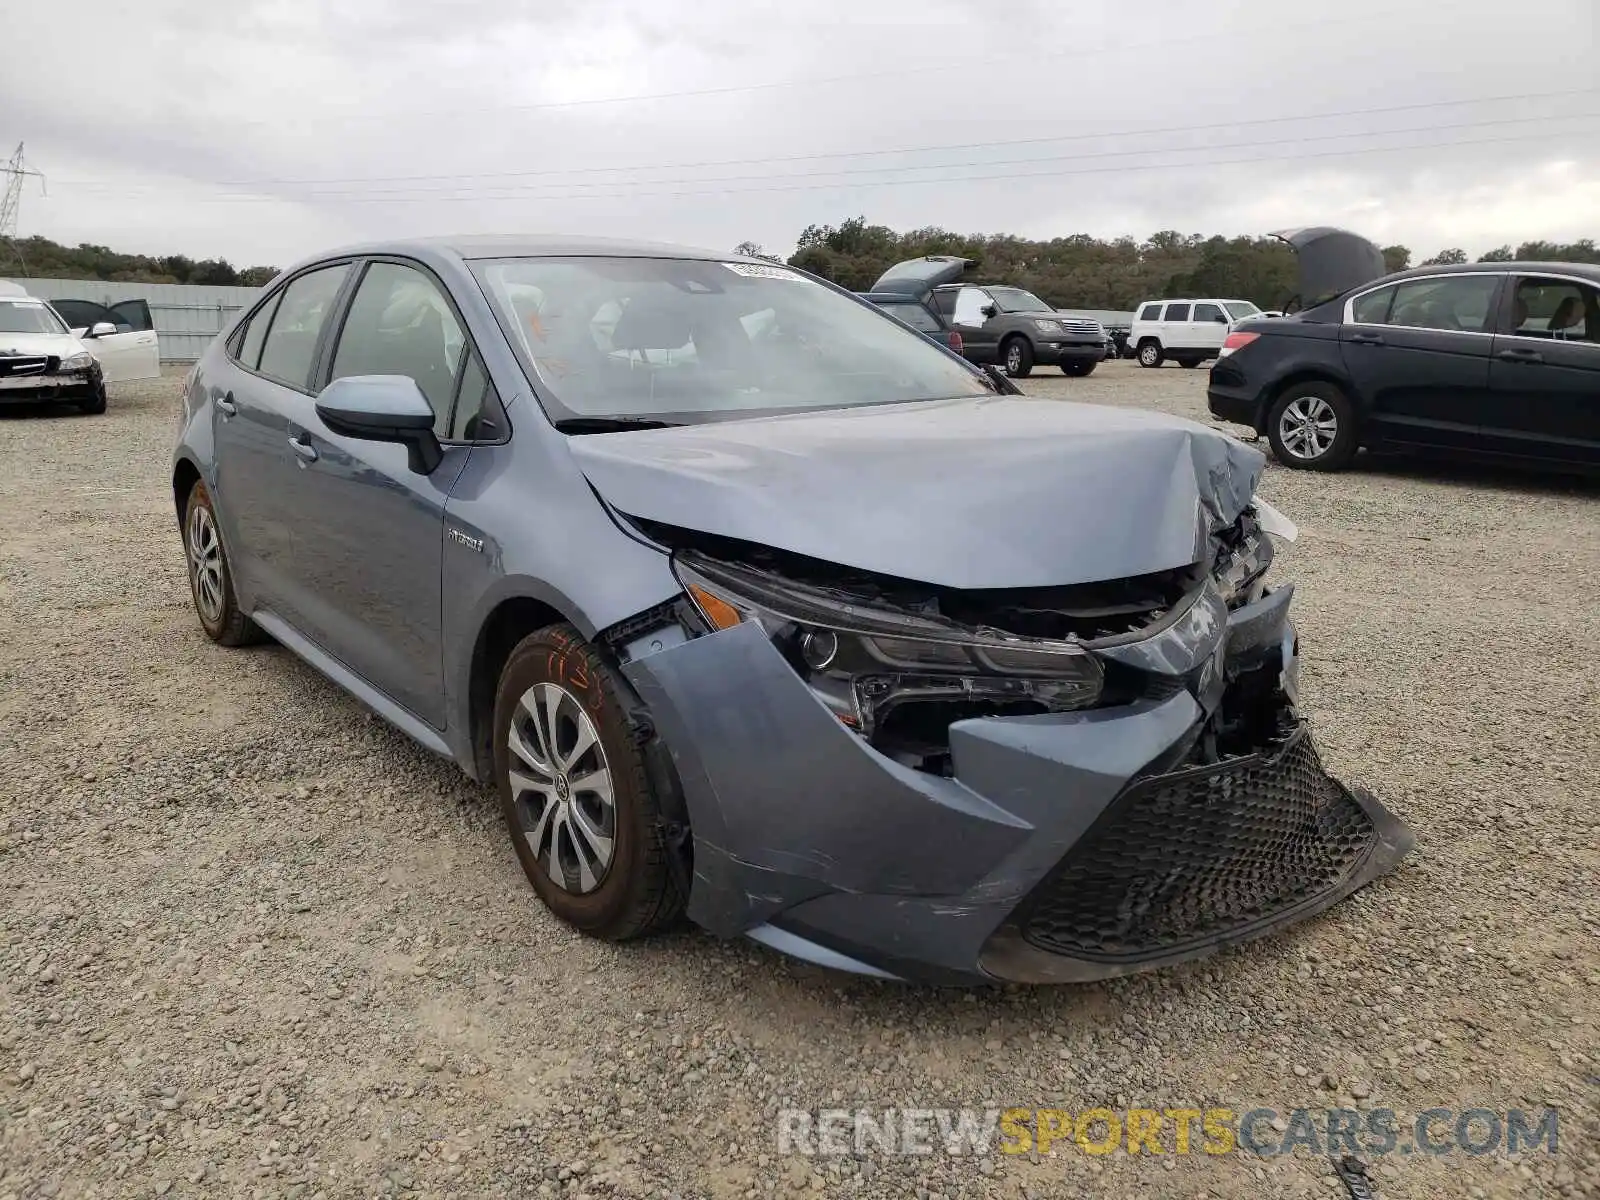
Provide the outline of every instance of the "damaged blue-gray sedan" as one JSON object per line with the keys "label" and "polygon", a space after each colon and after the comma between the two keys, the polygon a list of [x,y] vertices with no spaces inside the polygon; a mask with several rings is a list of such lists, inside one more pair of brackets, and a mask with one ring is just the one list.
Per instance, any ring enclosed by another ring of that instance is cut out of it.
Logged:
{"label": "damaged blue-gray sedan", "polygon": [[1327,774],[1296,704],[1297,637],[1288,615],[1292,587],[1270,581],[1273,540],[1291,527],[1255,496],[1263,457],[1208,427],[1151,413],[1031,399],[835,286],[771,262],[671,247],[557,239],[460,239],[367,245],[313,258],[283,273],[211,347],[187,379],[172,482],[195,608],[207,635],[228,646],[272,636],[416,740],[499,789],[515,850],[534,889],[558,916],[589,935],[626,940],[687,916],[718,935],[746,935],[808,961],[877,976],[935,982],[1089,980],[1190,959],[1322,910],[1395,864],[1411,838],[1374,797]]}

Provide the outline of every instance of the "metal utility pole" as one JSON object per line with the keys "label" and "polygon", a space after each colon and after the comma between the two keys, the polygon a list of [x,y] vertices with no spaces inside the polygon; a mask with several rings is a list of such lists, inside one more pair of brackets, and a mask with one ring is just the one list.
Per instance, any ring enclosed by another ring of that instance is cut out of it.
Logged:
{"label": "metal utility pole", "polygon": [[41,182],[41,192],[45,185],[45,178],[42,173],[29,167],[25,160],[23,143],[19,142],[13,155],[0,171],[4,178],[4,191],[0,198],[0,241],[11,244],[20,262],[22,258],[20,247],[15,244],[19,225],[20,203],[24,180],[28,176],[37,177]]}

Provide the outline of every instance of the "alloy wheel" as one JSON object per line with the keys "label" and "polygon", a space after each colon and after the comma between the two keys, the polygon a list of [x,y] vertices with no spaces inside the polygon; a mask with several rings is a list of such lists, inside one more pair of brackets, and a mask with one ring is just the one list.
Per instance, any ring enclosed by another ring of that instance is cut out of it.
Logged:
{"label": "alloy wheel", "polygon": [[204,503],[192,503],[189,510],[187,546],[195,601],[202,617],[210,626],[221,620],[225,598],[222,549],[213,514]]}
{"label": "alloy wheel", "polygon": [[599,888],[613,859],[617,827],[615,794],[606,756],[593,721],[574,694],[555,683],[538,683],[523,694],[513,712],[506,742],[510,753],[509,780],[520,829],[532,853],[552,882],[568,892],[585,895]]}
{"label": "alloy wheel", "polygon": [[1159,351],[1154,345],[1147,345],[1139,350],[1138,357],[1141,364],[1147,367],[1155,366],[1159,356]]}
{"label": "alloy wheel", "polygon": [[1020,342],[1012,342],[1007,348],[1005,366],[1008,374],[1015,375],[1021,370],[1023,358],[1022,348]]}
{"label": "alloy wheel", "polygon": [[1332,406],[1321,396],[1308,395],[1295,398],[1285,408],[1279,419],[1278,432],[1280,441],[1285,450],[1297,459],[1308,462],[1318,460],[1330,450],[1338,435],[1338,418]]}

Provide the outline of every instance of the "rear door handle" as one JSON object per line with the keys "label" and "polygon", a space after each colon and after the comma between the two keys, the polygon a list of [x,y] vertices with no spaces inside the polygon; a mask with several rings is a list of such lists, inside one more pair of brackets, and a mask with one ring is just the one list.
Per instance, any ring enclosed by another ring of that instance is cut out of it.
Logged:
{"label": "rear door handle", "polygon": [[1349,341],[1355,344],[1372,345],[1384,345],[1384,338],[1377,333],[1356,332],[1351,335]]}
{"label": "rear door handle", "polygon": [[237,415],[237,408],[234,402],[233,395],[230,390],[226,395],[214,398],[214,404],[218,411],[226,417],[231,417]]}
{"label": "rear door handle", "polygon": [[1496,357],[1504,361],[1516,363],[1537,364],[1544,362],[1542,354],[1538,351],[1527,349],[1507,349],[1497,353]]}
{"label": "rear door handle", "polygon": [[302,440],[304,435],[288,438],[288,443],[301,460],[307,463],[317,461],[318,453],[314,446]]}

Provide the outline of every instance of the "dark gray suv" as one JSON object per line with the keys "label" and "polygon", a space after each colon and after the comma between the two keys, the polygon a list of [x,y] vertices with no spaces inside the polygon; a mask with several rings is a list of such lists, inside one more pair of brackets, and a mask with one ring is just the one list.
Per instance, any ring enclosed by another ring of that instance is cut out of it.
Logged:
{"label": "dark gray suv", "polygon": [[188,378],[171,482],[200,624],[226,646],[270,635],[422,744],[498,788],[516,855],[549,908],[584,933],[618,940],[658,929],[680,916],[837,968],[925,981],[1080,980],[1193,957],[1328,906],[1396,862],[1409,838],[1375,799],[1326,775],[1294,701],[1298,641],[1287,614],[1292,588],[1265,581],[1280,517],[1254,496],[1262,455],[1203,426],[1151,413],[1030,400],[831,283],[770,262],[660,246],[554,239],[467,239],[376,244],[318,256],[284,272],[207,352]]}

